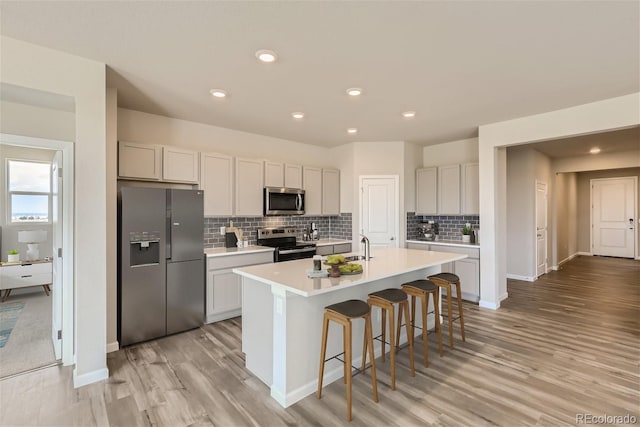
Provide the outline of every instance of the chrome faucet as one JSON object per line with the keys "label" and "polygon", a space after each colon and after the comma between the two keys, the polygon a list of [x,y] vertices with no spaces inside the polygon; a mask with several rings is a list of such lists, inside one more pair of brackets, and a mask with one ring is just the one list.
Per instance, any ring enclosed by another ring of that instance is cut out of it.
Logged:
{"label": "chrome faucet", "polygon": [[370,256],[370,244],[369,240],[365,235],[361,234],[360,235],[362,236],[361,243],[364,243],[365,245],[365,252],[364,257],[365,261],[369,261],[371,257]]}

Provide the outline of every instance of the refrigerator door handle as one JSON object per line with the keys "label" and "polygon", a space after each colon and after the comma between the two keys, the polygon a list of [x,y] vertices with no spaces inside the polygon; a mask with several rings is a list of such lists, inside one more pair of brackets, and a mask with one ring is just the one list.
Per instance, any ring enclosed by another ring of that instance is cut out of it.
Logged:
{"label": "refrigerator door handle", "polygon": [[168,211],[165,223],[166,239],[166,250],[165,257],[166,259],[170,259],[172,258],[171,251],[171,219],[170,214]]}

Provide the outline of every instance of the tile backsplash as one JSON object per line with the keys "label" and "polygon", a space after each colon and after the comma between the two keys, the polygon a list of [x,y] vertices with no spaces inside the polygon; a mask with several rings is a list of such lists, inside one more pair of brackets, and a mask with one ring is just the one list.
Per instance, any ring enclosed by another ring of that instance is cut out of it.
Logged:
{"label": "tile backsplash", "polygon": [[204,248],[219,247],[224,247],[225,241],[225,237],[220,234],[220,227],[229,225],[232,220],[234,227],[240,228],[248,239],[250,245],[255,245],[257,240],[256,233],[257,228],[272,227],[296,227],[299,231],[299,239],[302,240],[303,229],[310,226],[312,222],[315,222],[321,239],[326,238],[333,238],[350,240],[352,237],[352,213],[342,213],[337,216],[290,216],[256,217],[225,217],[205,218],[204,223]]}
{"label": "tile backsplash", "polygon": [[471,223],[473,229],[479,230],[479,215],[446,215],[436,216],[438,215],[423,216],[417,215],[413,212],[407,212],[407,240],[414,240],[423,237],[420,233],[420,229],[422,224],[428,221],[433,221],[439,224],[439,238],[445,240],[462,240],[461,230],[466,223]]}

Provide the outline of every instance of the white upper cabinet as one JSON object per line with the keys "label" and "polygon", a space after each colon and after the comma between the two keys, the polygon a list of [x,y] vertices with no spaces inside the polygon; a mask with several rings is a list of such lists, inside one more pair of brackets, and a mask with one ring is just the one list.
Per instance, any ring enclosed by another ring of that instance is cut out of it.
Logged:
{"label": "white upper cabinet", "polygon": [[176,148],[175,147],[163,146],[163,159],[162,178],[164,181],[194,183],[198,183],[199,175],[199,153],[194,151]]}
{"label": "white upper cabinet", "polygon": [[471,215],[479,215],[479,164],[477,163],[462,164],[461,180],[462,188],[461,195],[462,193],[462,214]]}
{"label": "white upper cabinet", "polygon": [[435,215],[437,212],[437,169],[436,167],[416,169],[416,215]]}
{"label": "white upper cabinet", "polygon": [[332,169],[322,169],[322,214],[327,215],[340,215],[340,171]]}
{"label": "white upper cabinet", "polygon": [[200,182],[200,189],[204,190],[204,216],[229,216],[233,215],[233,198],[234,182],[233,165],[234,167],[233,157],[221,154],[213,153],[201,153]]}
{"label": "white upper cabinet", "polygon": [[269,187],[284,187],[284,167],[283,163],[266,161],[264,163],[264,186]]}
{"label": "white upper cabinet", "polygon": [[284,186],[288,188],[302,189],[303,187],[302,165],[286,164],[284,166]]}
{"label": "white upper cabinet", "polygon": [[305,211],[306,215],[322,215],[322,169],[320,168],[303,166],[303,188],[305,191]]}
{"label": "white upper cabinet", "polygon": [[451,214],[455,215],[461,213],[460,204],[460,165],[456,164],[457,165],[443,166],[438,167],[438,214],[443,215],[441,214],[447,215]]}
{"label": "white upper cabinet", "polygon": [[263,212],[264,164],[263,160],[240,158],[236,158],[235,177],[235,198],[236,202],[235,211],[235,215],[240,216],[262,216]]}
{"label": "white upper cabinet", "polygon": [[162,147],[159,145],[151,145],[120,141],[118,142],[118,178],[149,180],[160,180],[162,177]]}

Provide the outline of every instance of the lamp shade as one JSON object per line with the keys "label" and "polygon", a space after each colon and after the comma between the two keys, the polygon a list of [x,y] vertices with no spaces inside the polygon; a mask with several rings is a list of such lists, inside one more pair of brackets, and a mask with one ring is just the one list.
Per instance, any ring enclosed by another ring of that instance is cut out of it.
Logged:
{"label": "lamp shade", "polygon": [[47,230],[27,230],[23,231],[18,231],[18,241],[21,243],[38,243],[46,241],[47,237]]}

